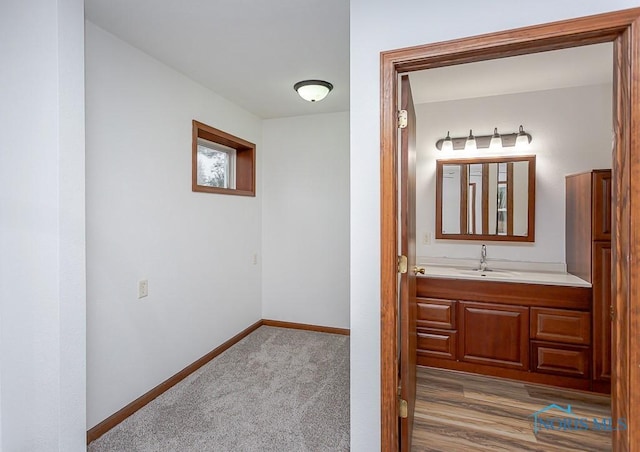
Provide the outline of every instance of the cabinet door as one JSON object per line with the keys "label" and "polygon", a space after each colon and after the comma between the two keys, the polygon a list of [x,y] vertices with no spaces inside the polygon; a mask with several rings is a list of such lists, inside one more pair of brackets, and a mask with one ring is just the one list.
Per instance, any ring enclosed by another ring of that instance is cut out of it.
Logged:
{"label": "cabinet door", "polygon": [[594,242],[593,251],[593,270],[594,274],[593,283],[593,358],[594,368],[593,379],[603,381],[611,381],[611,319],[610,315],[611,299],[611,242]]}
{"label": "cabinet door", "polygon": [[425,365],[429,365],[428,357],[456,360],[456,348],[457,332],[448,330],[426,329],[418,328],[417,346],[418,364]]}
{"label": "cabinet door", "polygon": [[612,186],[611,171],[598,171],[593,174],[593,198],[592,221],[593,227],[592,231],[593,235],[593,240],[611,240],[612,210],[611,211],[612,201]]}
{"label": "cabinet door", "polygon": [[460,301],[459,306],[459,360],[467,362],[523,370],[529,370],[529,307]]}
{"label": "cabinet door", "polygon": [[417,308],[418,312],[417,319],[417,323],[418,327],[445,329],[453,330],[456,328],[455,309],[456,302],[452,300],[448,300],[428,298],[417,298]]}
{"label": "cabinet door", "polygon": [[591,321],[590,314],[586,312],[572,310],[543,308],[531,307],[531,338],[546,341],[587,345],[591,342]]}
{"label": "cabinet door", "polygon": [[578,346],[562,344],[558,344],[536,341],[531,342],[533,366],[532,370],[536,372],[560,375],[583,378],[589,378],[589,355],[590,349],[586,346]]}

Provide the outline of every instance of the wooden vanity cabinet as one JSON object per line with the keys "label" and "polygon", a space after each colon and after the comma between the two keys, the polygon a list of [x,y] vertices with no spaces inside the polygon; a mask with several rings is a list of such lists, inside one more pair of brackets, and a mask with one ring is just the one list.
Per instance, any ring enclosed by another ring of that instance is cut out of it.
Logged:
{"label": "wooden vanity cabinet", "polygon": [[417,279],[418,308],[417,313],[418,342],[417,365],[443,368],[586,390],[592,389],[590,380],[592,359],[591,336],[591,288],[438,278],[425,278]]}
{"label": "wooden vanity cabinet", "polygon": [[612,288],[611,273],[612,194],[611,170],[606,169],[566,176],[566,247],[567,271],[591,283],[593,288],[592,313],[593,348],[592,353],[592,376],[595,389],[604,392],[610,392],[611,370],[611,292]]}

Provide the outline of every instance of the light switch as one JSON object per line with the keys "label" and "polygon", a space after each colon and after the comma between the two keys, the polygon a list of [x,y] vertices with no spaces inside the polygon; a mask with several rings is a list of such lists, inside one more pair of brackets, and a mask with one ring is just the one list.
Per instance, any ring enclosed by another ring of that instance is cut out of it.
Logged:
{"label": "light switch", "polygon": [[148,280],[140,280],[138,283],[138,299],[149,296],[148,295]]}

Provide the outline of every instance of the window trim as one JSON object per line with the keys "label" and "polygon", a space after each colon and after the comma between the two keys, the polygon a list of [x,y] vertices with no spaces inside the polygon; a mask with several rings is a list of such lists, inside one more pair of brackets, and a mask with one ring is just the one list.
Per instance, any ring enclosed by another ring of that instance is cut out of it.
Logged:
{"label": "window trim", "polygon": [[[192,124],[192,192],[199,192],[245,196],[255,197],[255,152],[256,146],[252,143],[197,121],[193,119]],[[226,147],[235,149],[235,161],[232,170],[235,183],[235,188],[225,188],[204,186],[197,183],[197,170],[198,138]]]}

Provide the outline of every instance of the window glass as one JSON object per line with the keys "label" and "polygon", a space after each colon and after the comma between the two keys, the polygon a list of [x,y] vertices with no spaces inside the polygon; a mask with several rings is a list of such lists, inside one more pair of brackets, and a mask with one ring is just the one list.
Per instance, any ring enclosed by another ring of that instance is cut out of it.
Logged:
{"label": "window glass", "polygon": [[222,188],[235,188],[233,185],[233,162],[235,155],[235,150],[224,146],[201,139],[198,139],[197,156],[197,181],[198,185]]}

